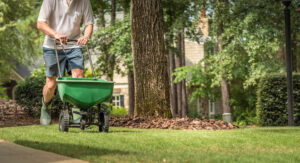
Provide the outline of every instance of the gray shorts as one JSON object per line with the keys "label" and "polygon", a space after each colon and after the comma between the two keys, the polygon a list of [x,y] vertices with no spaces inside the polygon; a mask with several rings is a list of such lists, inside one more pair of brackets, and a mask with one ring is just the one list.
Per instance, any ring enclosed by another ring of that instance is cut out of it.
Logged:
{"label": "gray shorts", "polygon": [[[63,77],[64,75],[65,77],[65,70],[66,70],[70,73],[72,69],[84,69],[84,62],[83,53],[81,48],[75,48],[73,49],[65,49],[66,53],[66,55],[62,49],[57,50],[60,63],[60,69]],[[59,76],[58,72],[58,68],[57,63],[55,51],[54,49],[46,48],[44,46],[43,50],[43,54],[45,62],[46,68],[46,76],[48,77]]]}

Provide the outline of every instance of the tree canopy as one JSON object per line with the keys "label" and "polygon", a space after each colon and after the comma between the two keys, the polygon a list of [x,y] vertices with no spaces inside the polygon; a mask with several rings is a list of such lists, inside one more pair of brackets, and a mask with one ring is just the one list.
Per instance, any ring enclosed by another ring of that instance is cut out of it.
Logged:
{"label": "tree canopy", "polygon": [[[196,90],[193,94],[193,98],[200,97],[204,97],[213,98],[220,93],[215,89],[221,86],[222,79],[224,76],[231,86],[231,93],[236,94],[237,90],[242,91],[246,99],[244,102],[248,104],[244,109],[250,108],[253,110],[255,103],[253,99],[253,88],[255,88],[260,78],[267,74],[277,72],[285,72],[284,33],[284,8],[281,1],[271,0],[264,1],[256,0],[252,1],[236,0],[233,1],[219,0],[204,1],[202,8],[207,12],[207,17],[211,20],[210,29],[210,38],[205,44],[205,58],[196,65],[188,67],[178,68],[175,73],[177,81],[190,77],[189,86],[197,86]],[[291,6],[292,33],[293,54],[293,58],[298,60],[300,54],[299,49],[299,28],[300,19],[299,18],[300,14],[295,11],[297,4],[296,0]],[[241,96],[235,96],[230,99],[230,104],[235,105],[237,101],[242,100]],[[294,65],[294,71],[298,71],[299,67],[296,62]],[[221,51],[217,50],[220,45],[223,47]],[[236,89],[237,83],[239,83],[238,89]],[[220,27],[221,23],[222,29]]]}
{"label": "tree canopy", "polygon": [[35,8],[37,1],[35,0],[1,0],[0,3],[0,67],[1,65],[0,73],[0,77],[8,76],[9,73],[16,63],[23,63],[25,62],[30,63],[30,59],[37,54],[36,48],[37,48],[36,44],[41,42],[39,33],[36,29],[36,22],[37,16]]}

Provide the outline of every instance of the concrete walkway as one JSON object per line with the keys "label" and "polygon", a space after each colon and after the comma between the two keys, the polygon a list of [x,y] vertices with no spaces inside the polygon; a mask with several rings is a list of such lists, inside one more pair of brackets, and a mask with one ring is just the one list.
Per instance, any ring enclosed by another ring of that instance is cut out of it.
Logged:
{"label": "concrete walkway", "polygon": [[34,149],[26,147],[12,143],[6,141],[0,140],[0,162],[7,163],[86,163],[88,162],[84,161],[56,154],[49,152]]}

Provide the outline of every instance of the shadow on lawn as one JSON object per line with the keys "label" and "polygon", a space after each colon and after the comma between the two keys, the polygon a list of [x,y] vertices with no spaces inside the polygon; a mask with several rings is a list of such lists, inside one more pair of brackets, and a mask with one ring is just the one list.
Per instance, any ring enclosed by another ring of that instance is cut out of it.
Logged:
{"label": "shadow on lawn", "polygon": [[56,143],[47,143],[35,141],[21,140],[16,140],[14,143],[36,149],[43,150],[59,154],[64,155],[71,157],[81,158],[83,156],[88,156],[92,155],[96,156],[111,155],[121,155],[134,154],[134,152],[122,151],[123,150],[108,149],[100,147],[93,147],[86,145],[80,144],[76,144]]}
{"label": "shadow on lawn", "polygon": [[96,131],[92,130],[86,129],[83,131],[80,130],[76,131],[69,131],[69,133],[81,133],[79,132],[88,133],[103,134],[118,133],[139,133],[143,131],[124,130],[111,130],[108,132],[109,133]]}

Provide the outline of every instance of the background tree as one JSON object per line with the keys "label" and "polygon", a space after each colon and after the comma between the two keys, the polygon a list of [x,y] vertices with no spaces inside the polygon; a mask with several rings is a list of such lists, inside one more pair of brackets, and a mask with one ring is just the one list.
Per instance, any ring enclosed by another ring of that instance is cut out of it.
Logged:
{"label": "background tree", "polygon": [[166,44],[166,48],[168,55],[168,62],[170,78],[170,107],[173,117],[183,117],[187,116],[188,109],[186,99],[187,99],[186,90],[186,85],[185,80],[180,81],[175,84],[174,82],[174,78],[172,74],[176,67],[180,67],[185,65],[185,39],[187,38],[193,41],[199,41],[200,36],[202,35],[200,31],[197,22],[193,21],[199,16],[199,5],[202,2],[195,0],[180,0],[182,1],[174,0],[163,0],[164,18],[164,27],[165,35],[167,36],[165,40]]}
{"label": "background tree", "polygon": [[[92,0],[93,5],[99,7],[95,7],[95,11],[98,8],[99,12],[95,15],[101,20],[100,28],[94,33],[92,43],[95,48],[94,49],[98,55],[96,69],[100,76],[108,76],[109,81],[113,79],[113,73],[118,73],[124,75],[128,75],[129,95],[129,115],[134,116],[134,78],[132,65],[131,40],[130,20],[129,16],[130,0],[125,0],[111,1],[105,0],[99,1]],[[111,19],[116,23],[108,23],[105,28],[104,21],[104,15],[110,13]],[[123,11],[124,17],[122,20],[116,20],[116,12],[122,13],[119,11]],[[121,71],[123,66],[126,68],[126,71]]]}
{"label": "background tree", "polygon": [[35,46],[39,39],[40,38],[39,33],[34,30],[33,21],[36,17],[34,16],[29,16],[35,12],[34,8],[37,1],[31,0],[9,1],[11,0],[0,0],[0,67],[1,65],[0,73],[0,77],[4,78],[7,77],[14,66],[15,63],[30,63],[30,59],[37,54]]}

